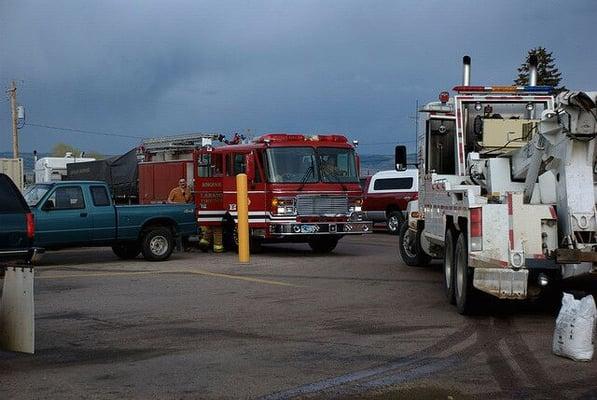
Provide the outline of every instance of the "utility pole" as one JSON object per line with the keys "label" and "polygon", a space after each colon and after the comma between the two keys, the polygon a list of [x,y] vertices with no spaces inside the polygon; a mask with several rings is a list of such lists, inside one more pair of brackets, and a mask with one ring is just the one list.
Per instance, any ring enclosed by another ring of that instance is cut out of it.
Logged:
{"label": "utility pole", "polygon": [[12,128],[13,150],[13,158],[18,158],[18,125],[17,104],[17,100],[16,95],[17,89],[15,81],[12,81],[11,89],[9,89],[9,93],[11,106],[12,120]]}

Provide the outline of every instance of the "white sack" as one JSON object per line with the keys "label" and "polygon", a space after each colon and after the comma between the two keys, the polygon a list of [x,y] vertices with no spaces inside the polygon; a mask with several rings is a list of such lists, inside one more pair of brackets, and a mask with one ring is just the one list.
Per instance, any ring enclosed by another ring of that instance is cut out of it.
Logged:
{"label": "white sack", "polygon": [[597,315],[597,310],[593,297],[589,295],[580,300],[575,300],[572,294],[564,293],[562,300],[562,306],[556,321],[556,325],[553,340],[553,353],[557,355],[570,358],[576,361],[589,361],[593,358],[594,344],[595,323]]}

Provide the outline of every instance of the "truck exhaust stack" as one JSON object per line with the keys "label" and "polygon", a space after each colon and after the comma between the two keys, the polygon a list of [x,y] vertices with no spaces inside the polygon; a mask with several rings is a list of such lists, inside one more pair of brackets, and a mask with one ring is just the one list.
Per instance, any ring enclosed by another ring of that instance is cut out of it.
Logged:
{"label": "truck exhaust stack", "polygon": [[464,56],[463,59],[463,80],[462,85],[465,86],[469,86],[470,84],[471,68],[471,58],[468,56]]}
{"label": "truck exhaust stack", "polygon": [[529,58],[529,86],[537,86],[537,70],[538,60],[536,56],[537,55],[531,55]]}

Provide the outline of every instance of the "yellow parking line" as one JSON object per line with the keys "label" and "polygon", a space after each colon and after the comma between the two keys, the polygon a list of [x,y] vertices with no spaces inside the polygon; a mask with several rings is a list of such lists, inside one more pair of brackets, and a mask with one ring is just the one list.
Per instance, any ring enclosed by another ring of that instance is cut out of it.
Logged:
{"label": "yellow parking line", "polygon": [[126,276],[161,274],[189,274],[216,277],[258,283],[281,286],[294,287],[301,287],[299,286],[288,283],[277,281],[253,278],[237,275],[225,274],[212,272],[201,270],[153,270],[155,271],[131,272],[117,272],[95,273],[66,274],[60,275],[38,276],[37,279],[61,279],[68,278],[91,277]]}
{"label": "yellow parking line", "polygon": [[117,272],[95,273],[72,274],[60,275],[38,276],[37,275],[36,279],[52,279],[73,278],[83,277],[110,276],[133,275],[137,275],[158,274],[162,271],[145,271],[143,272]]}
{"label": "yellow parking line", "polygon": [[253,278],[237,275],[233,275],[227,274],[217,273],[201,270],[183,270],[181,271],[175,271],[178,273],[186,273],[218,277],[229,279],[240,280],[257,283],[261,283],[273,285],[293,287],[301,287],[299,286],[288,283],[277,281],[268,280]]}

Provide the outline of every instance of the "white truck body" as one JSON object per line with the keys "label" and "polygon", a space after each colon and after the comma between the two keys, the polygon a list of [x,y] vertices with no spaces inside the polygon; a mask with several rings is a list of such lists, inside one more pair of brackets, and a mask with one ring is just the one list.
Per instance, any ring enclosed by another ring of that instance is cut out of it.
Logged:
{"label": "white truck body", "polygon": [[[591,272],[597,259],[597,225],[595,207],[594,151],[597,133],[597,92],[565,92],[554,98],[546,87],[487,87],[466,85],[454,88],[457,94],[450,99],[443,93],[442,102],[429,103],[421,110],[424,115],[423,131],[418,136],[419,199],[408,206],[408,228],[401,236],[401,253],[408,264],[416,264],[434,258],[443,258],[446,293],[450,301],[457,303],[460,312],[465,313],[470,310],[472,294],[476,289],[501,298],[522,299],[537,295],[552,281]],[[466,247],[466,255],[459,251],[458,240]]]}
{"label": "white truck body", "polygon": [[95,158],[73,157],[71,153],[67,153],[64,157],[44,157],[36,160],[34,167],[35,183],[44,183],[63,180],[67,173],[67,164],[71,163],[95,161]]}

